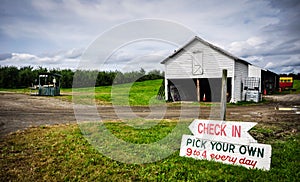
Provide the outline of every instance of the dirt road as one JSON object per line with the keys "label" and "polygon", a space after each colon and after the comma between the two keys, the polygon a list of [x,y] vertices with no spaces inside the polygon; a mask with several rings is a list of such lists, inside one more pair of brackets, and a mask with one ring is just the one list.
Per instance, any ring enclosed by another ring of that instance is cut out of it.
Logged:
{"label": "dirt road", "polygon": [[[4,92],[0,92],[0,137],[7,135],[8,133],[34,126],[48,125],[57,124],[76,123],[73,107],[72,103],[51,97],[30,96],[25,94],[20,94]],[[248,106],[229,106],[227,109],[227,120],[240,121],[245,121],[264,122],[272,124],[279,124],[286,123],[282,126],[289,129],[298,131],[300,124],[300,114],[296,114],[295,110],[287,110],[283,111],[275,110],[275,107],[286,107],[290,108],[294,106],[300,106],[300,94],[296,95],[280,96],[267,97],[268,100],[274,100],[267,103]],[[195,113],[202,119],[206,119],[214,117],[218,114],[218,109],[210,106],[188,106],[175,106],[170,104],[165,108],[158,108],[140,107],[126,107],[98,106],[99,114],[103,120],[113,120],[121,118],[119,117],[130,118],[131,116],[131,110],[138,116],[158,119],[163,118],[169,119],[181,117],[196,118]],[[161,113],[166,108],[166,112]]]}

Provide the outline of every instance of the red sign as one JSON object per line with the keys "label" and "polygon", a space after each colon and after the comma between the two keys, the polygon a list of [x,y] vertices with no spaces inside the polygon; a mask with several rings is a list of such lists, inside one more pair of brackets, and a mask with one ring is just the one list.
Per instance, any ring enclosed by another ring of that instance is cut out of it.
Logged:
{"label": "red sign", "polygon": [[258,123],[250,122],[238,122],[226,121],[206,120],[202,120],[196,119],[190,124],[189,128],[194,135],[203,139],[218,141],[230,141],[230,143],[244,143],[242,144],[249,143],[255,143],[257,142],[248,132],[251,128],[257,124]]}

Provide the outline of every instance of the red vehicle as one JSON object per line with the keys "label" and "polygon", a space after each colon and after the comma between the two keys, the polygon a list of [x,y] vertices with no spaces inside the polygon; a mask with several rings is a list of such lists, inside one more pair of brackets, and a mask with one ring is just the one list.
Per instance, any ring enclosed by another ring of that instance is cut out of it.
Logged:
{"label": "red vehicle", "polygon": [[279,87],[283,90],[288,89],[292,89],[293,87],[293,77],[280,77],[279,83]]}

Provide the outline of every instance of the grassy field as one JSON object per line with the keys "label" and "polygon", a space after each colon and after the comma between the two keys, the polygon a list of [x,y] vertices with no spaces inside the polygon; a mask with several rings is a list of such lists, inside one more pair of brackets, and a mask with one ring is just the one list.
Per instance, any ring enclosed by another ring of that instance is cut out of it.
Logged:
{"label": "grassy field", "polygon": [[[157,104],[164,103],[164,101],[160,101],[156,99],[156,97],[163,80],[159,79],[157,80],[152,80],[140,82],[122,84],[111,86],[101,86],[93,88],[86,88],[76,89],[72,90],[72,88],[61,88],[61,92],[62,96],[56,96],[54,97],[63,100],[72,101],[72,91],[76,91],[74,92],[77,93],[76,97],[82,101],[86,100],[88,101],[94,99],[99,104],[105,104],[126,105],[130,105],[137,106],[142,105]],[[6,89],[0,88],[0,91],[6,91],[10,92],[19,93],[30,94],[29,88],[13,89]],[[93,98],[93,94],[95,94]]]}
{"label": "grassy field", "polygon": [[[77,125],[57,125],[32,128],[23,132],[18,132],[10,135],[1,141],[0,146],[1,153],[0,158],[0,171],[1,169],[0,181],[106,181],[298,181],[300,178],[300,153],[299,149],[300,143],[300,137],[299,133],[288,133],[279,137],[274,134],[279,128],[262,125],[257,126],[251,130],[251,134],[258,137],[258,142],[262,142],[272,145],[272,162],[270,171],[254,170],[250,170],[243,167],[227,165],[209,161],[196,160],[179,156],[179,150],[167,158],[154,163],[142,164],[128,164],[115,161],[101,154],[91,146],[83,136]],[[155,127],[148,129],[138,130],[131,127],[125,126],[123,122],[109,122],[104,125],[118,137],[132,143],[149,143],[157,141],[166,136],[176,125],[175,121],[165,120]],[[189,134],[187,127],[180,134]],[[178,143],[173,145],[179,149],[180,144]]]}
{"label": "grassy field", "polygon": [[[81,94],[79,99],[83,102],[86,100],[89,101],[95,99],[97,104],[104,104],[125,105],[140,106],[144,105],[155,104],[161,104],[165,101],[160,101],[155,98],[161,85],[163,80],[159,79],[157,80],[152,80],[141,82],[136,82],[133,84],[130,83],[111,86],[102,86],[91,88],[75,89],[75,92],[79,92]],[[62,96],[57,96],[55,97],[63,100],[72,101],[72,88],[62,88],[61,90]],[[288,91],[277,92],[276,94],[300,94],[300,80],[294,80],[294,84],[293,87],[295,91],[290,90]],[[0,91],[8,91],[12,92],[29,94],[30,90],[28,88],[16,89],[1,89],[0,87]],[[94,96],[90,94],[95,94]],[[205,104],[204,102],[200,104]]]}
{"label": "grassy field", "polygon": [[30,89],[28,88],[22,88],[12,89],[4,88],[0,88],[0,91],[9,92],[17,93],[26,94],[30,94]]}
{"label": "grassy field", "polygon": [[[157,80],[152,80],[140,82],[131,83],[115,85],[111,86],[103,86],[92,88],[88,88],[74,89],[76,99],[80,99],[80,101],[89,100],[93,99],[93,97],[98,104],[104,104],[125,105],[134,105],[132,106],[144,105],[155,104],[164,103],[164,101],[160,101],[156,99],[158,92],[163,80],[159,79]],[[62,89],[63,96],[61,98],[71,101],[73,96],[71,95],[72,89]],[[90,94],[95,94],[94,96]]]}

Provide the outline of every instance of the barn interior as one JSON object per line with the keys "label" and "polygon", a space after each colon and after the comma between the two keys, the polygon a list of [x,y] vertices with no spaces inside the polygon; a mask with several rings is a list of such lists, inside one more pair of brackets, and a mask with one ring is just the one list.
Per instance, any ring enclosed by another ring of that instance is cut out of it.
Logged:
{"label": "barn interior", "polygon": [[[199,81],[199,94],[200,101],[213,102],[220,102],[221,100],[221,85],[222,79],[220,78],[195,78],[193,79],[168,79],[168,96],[169,96],[168,100],[171,101],[199,101],[198,98],[198,93],[197,82]],[[231,77],[227,77],[227,100],[229,103],[231,96]]]}

